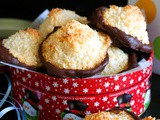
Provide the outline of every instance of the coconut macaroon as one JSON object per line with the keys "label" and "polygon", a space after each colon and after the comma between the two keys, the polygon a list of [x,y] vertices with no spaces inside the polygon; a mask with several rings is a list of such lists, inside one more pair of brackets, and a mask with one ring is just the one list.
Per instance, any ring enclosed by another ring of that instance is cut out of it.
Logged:
{"label": "coconut macaroon", "polygon": [[85,120],[141,120],[138,116],[133,113],[128,111],[124,109],[114,109],[107,111],[103,111],[91,114],[89,115],[85,115],[87,116],[83,119]]}
{"label": "coconut macaroon", "polygon": [[88,22],[86,17],[79,16],[79,15],[75,13],[75,11],[68,10],[59,8],[54,8],[49,12],[48,16],[42,23],[39,27],[39,29],[41,32],[44,38],[55,29],[53,28],[57,26],[62,26],[71,20],[74,19],[84,24],[87,24]]}
{"label": "coconut macaroon", "polygon": [[91,17],[91,22],[97,26],[97,27],[102,29],[108,32],[112,38],[112,39],[117,40],[122,44],[127,47],[131,48],[135,50],[140,50],[148,53],[152,51],[152,47],[151,47],[148,35],[146,21],[141,11],[137,6],[127,5],[123,7],[119,7],[114,5],[112,5],[108,8],[106,7],[100,7],[96,9]]}
{"label": "coconut macaroon", "polygon": [[[48,70],[49,74],[60,77],[84,77],[93,75],[102,71],[108,62],[108,57],[107,50],[111,43],[111,41],[110,37],[105,34],[101,33],[99,33],[96,31],[92,29],[87,25],[81,23],[75,20],[72,20],[65,25],[60,28],[55,32],[50,35],[43,43],[41,48],[42,54],[42,58],[44,59],[46,67]],[[54,70],[50,69],[54,67]]]}
{"label": "coconut macaroon", "polygon": [[91,115],[86,115],[84,119],[82,120],[156,120],[156,118],[151,116],[146,116],[146,117],[141,119],[141,118],[134,113],[129,111],[125,109],[117,108],[113,108],[113,109],[106,111],[102,111],[95,113],[89,114]]}
{"label": "coconut macaroon", "polygon": [[40,32],[34,29],[30,28],[29,28],[25,30],[20,30],[14,34],[10,36],[6,39],[3,39],[3,40],[0,45],[0,52],[1,54],[0,59],[5,62],[14,64],[28,68],[32,69],[36,69],[40,67],[42,64],[41,62],[38,54],[39,46],[40,45],[42,41],[42,37]]}
{"label": "coconut macaroon", "polygon": [[107,75],[116,74],[127,69],[128,69],[129,56],[128,54],[123,52],[123,50],[119,49],[119,48],[112,45],[108,48],[109,62],[106,66],[104,70],[102,71],[102,75]]}

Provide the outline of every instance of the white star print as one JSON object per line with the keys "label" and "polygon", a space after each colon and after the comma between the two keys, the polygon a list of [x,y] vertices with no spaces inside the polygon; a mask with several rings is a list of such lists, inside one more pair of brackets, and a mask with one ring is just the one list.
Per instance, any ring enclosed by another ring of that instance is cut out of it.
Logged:
{"label": "white star print", "polygon": [[103,99],[102,99],[104,102],[107,101],[108,98],[107,97],[103,97]]}
{"label": "white star print", "polygon": [[22,90],[25,94],[25,88],[22,88]]}
{"label": "white star print", "polygon": [[30,74],[26,75],[29,77],[27,78],[31,78],[31,75]]}
{"label": "white star print", "polygon": [[39,83],[37,82],[35,82],[35,86],[39,86]]}
{"label": "white star print", "polygon": [[87,93],[88,91],[88,89],[86,88],[82,90],[84,91],[82,92]]}
{"label": "white star print", "polygon": [[146,69],[143,69],[143,75],[146,71]]}
{"label": "white star print", "polygon": [[46,90],[49,91],[50,89],[50,87],[48,86],[46,86]]}
{"label": "white star print", "polygon": [[94,105],[96,107],[100,106],[99,105],[99,102],[95,102]]}
{"label": "white star print", "polygon": [[128,79],[127,78],[125,75],[122,79],[123,83],[124,82]]}
{"label": "white star print", "polygon": [[149,68],[147,71],[147,74],[151,73],[150,72]]}
{"label": "white star print", "polygon": [[67,79],[63,79],[63,83],[66,84],[68,83],[68,80]]}
{"label": "white star print", "polygon": [[64,89],[64,93],[67,94],[71,91],[68,89]]}
{"label": "white star print", "polygon": [[45,103],[49,103],[49,100],[47,99],[45,99]]}
{"label": "white star print", "polygon": [[19,82],[18,81],[16,82],[17,86],[19,86]]}
{"label": "white star print", "polygon": [[101,93],[102,89],[99,88],[97,89],[96,90],[97,93]]}
{"label": "white star print", "polygon": [[134,82],[134,80],[132,78],[130,81],[131,86]]}
{"label": "white star print", "polygon": [[53,85],[54,87],[58,87],[58,83],[56,82],[54,82]]}
{"label": "white star print", "polygon": [[116,102],[117,100],[116,96],[115,98],[114,96],[113,101]]}
{"label": "white star print", "polygon": [[26,82],[26,80],[23,76],[22,78],[22,81],[25,82]]}
{"label": "white star print", "polygon": [[52,100],[55,101],[57,100],[57,97],[56,96],[52,96]]}
{"label": "white star print", "polygon": [[66,105],[67,105],[67,100],[63,100],[63,104]]}
{"label": "white star print", "polygon": [[142,82],[141,87],[144,87],[144,83],[143,84]]}
{"label": "white star print", "polygon": [[140,92],[139,88],[136,92],[136,94],[139,94]]}
{"label": "white star print", "polygon": [[16,72],[19,73],[19,71],[20,70],[16,69]]}
{"label": "white star print", "polygon": [[43,109],[42,105],[38,105],[38,107],[41,111]]}
{"label": "white star print", "polygon": [[142,77],[140,75],[138,78],[138,81],[141,81]]}
{"label": "white star print", "polygon": [[105,88],[109,86],[109,82],[107,82],[104,84]]}
{"label": "white star print", "polygon": [[114,89],[117,90],[119,90],[119,87],[121,86],[117,85],[116,85]]}
{"label": "white star print", "polygon": [[73,85],[73,87],[78,87],[78,86],[77,82],[74,82]]}
{"label": "white star print", "polygon": [[114,78],[114,79],[116,82],[119,78],[120,77],[116,75]]}
{"label": "white star print", "polygon": [[56,113],[59,114],[60,113],[60,109],[56,109]]}
{"label": "white star print", "polygon": [[19,95],[19,98],[22,99],[22,97],[23,96]]}
{"label": "white star print", "polygon": [[135,102],[133,99],[130,103],[131,106],[133,106]]}

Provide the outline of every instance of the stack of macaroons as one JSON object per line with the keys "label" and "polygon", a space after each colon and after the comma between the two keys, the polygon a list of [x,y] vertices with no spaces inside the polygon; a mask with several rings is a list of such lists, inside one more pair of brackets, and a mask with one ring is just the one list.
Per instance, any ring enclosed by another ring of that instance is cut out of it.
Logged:
{"label": "stack of macaroons", "polygon": [[68,77],[77,78],[90,77],[96,75],[107,75],[116,74],[129,69],[132,68],[133,65],[136,66],[133,59],[137,59],[133,53],[133,51],[145,53],[152,53],[152,48],[149,41],[148,34],[146,30],[146,23],[144,17],[138,7],[128,5],[124,7],[119,7],[114,5],[109,7],[111,8],[103,7],[97,8],[92,15],[87,17],[78,15],[74,11],[58,8],[53,8],[49,13],[47,18],[40,25],[38,30],[31,28],[25,30],[21,30],[5,39],[1,41],[0,48],[0,60],[3,61],[21,66],[31,69],[37,69],[42,67],[46,70],[49,75],[56,77]]}

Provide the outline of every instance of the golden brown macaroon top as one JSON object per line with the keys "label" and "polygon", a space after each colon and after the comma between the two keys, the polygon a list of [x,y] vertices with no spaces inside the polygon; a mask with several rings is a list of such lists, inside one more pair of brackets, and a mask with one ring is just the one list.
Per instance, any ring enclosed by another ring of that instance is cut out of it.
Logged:
{"label": "golden brown macaroon top", "polygon": [[90,114],[92,115],[85,115],[87,116],[83,119],[86,120],[135,120],[131,115],[127,114],[125,113],[127,112],[121,111],[121,112],[117,114],[116,112],[116,114],[112,112],[101,111],[101,112]]}
{"label": "golden brown macaroon top", "polygon": [[50,35],[43,43],[42,48],[42,55],[46,61],[57,67],[61,69],[69,69],[82,70],[86,70],[91,69],[96,67],[103,61],[106,56],[107,50],[111,43],[110,37],[96,31],[92,29],[87,25],[82,24],[76,20],[72,20],[65,25],[60,28],[55,32]]}
{"label": "golden brown macaroon top", "polygon": [[104,21],[106,25],[111,25],[109,26],[115,27],[119,29],[127,34],[137,38],[138,40],[144,44],[149,44],[149,40],[148,33],[146,30],[147,29],[147,25],[144,17],[141,11],[137,6],[127,5],[123,7],[119,7],[114,5],[111,5],[110,8],[106,8],[103,15]]}
{"label": "golden brown macaroon top", "polygon": [[41,32],[44,38],[55,29],[53,28],[57,26],[62,26],[73,19],[74,19],[84,24],[87,24],[88,22],[86,17],[83,17],[75,13],[75,11],[68,10],[59,8],[54,8],[49,12],[48,16],[43,22],[40,26],[39,29]]}
{"label": "golden brown macaroon top", "polygon": [[38,55],[39,45],[40,45],[42,41],[42,37],[40,32],[37,30],[30,28],[25,29],[27,30],[20,30],[14,34],[10,36],[2,41],[3,42],[3,46],[8,49],[10,54],[11,54],[20,61],[20,62],[25,64],[29,66],[41,66],[42,64],[40,60]]}

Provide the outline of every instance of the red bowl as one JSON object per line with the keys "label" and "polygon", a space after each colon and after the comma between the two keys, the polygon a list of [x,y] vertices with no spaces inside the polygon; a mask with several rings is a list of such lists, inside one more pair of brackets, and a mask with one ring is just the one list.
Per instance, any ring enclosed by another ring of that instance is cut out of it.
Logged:
{"label": "red bowl", "polygon": [[[150,84],[149,79],[152,73],[152,68],[153,52],[148,60],[152,64],[145,69],[141,69],[133,72],[123,74],[119,74],[98,78],[67,78],[54,78],[45,74],[40,73],[32,71],[24,70],[19,69],[11,67],[10,69],[11,77],[13,84],[13,94],[14,98],[20,102],[27,112],[28,117],[34,118],[38,118],[41,120],[52,120],[50,119],[58,120],[62,119],[65,120],[68,116],[77,117],[83,118],[85,114],[89,114],[94,112],[98,112],[98,111],[111,109],[117,107],[125,108],[133,112],[138,115],[142,114],[147,108],[150,102]],[[28,108],[30,107],[32,108],[29,111]]]}

